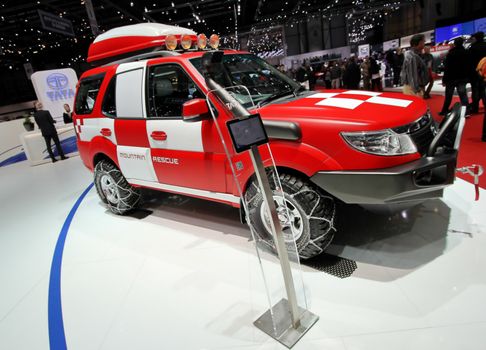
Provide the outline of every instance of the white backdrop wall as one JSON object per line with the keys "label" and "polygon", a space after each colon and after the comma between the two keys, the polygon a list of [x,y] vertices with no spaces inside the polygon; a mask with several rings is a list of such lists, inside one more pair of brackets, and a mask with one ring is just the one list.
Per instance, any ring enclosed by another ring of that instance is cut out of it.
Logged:
{"label": "white backdrop wall", "polygon": [[75,70],[68,68],[64,69],[59,69],[42,71],[38,71],[32,74],[31,78],[38,100],[44,105],[44,109],[49,111],[54,119],[58,122],[58,125],[64,125],[62,115],[64,111],[63,105],[68,102],[72,111],[76,86],[78,81]]}

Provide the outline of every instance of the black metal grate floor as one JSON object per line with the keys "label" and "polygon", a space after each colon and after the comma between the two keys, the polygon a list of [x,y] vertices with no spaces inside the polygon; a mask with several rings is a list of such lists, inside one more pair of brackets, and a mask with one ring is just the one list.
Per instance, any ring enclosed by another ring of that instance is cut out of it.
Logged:
{"label": "black metal grate floor", "polygon": [[317,270],[331,275],[342,279],[350,277],[358,267],[356,261],[343,258],[331,255],[326,254],[322,254],[318,256],[307,260],[302,260],[301,263],[306,266],[313,268]]}

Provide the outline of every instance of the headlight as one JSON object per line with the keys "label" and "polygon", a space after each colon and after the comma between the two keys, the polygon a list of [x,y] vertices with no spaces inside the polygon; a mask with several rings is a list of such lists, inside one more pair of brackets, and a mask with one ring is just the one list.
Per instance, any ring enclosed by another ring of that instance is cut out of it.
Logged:
{"label": "headlight", "polygon": [[372,154],[390,156],[417,153],[417,148],[408,134],[399,134],[389,129],[385,129],[387,130],[363,132],[342,132],[341,134],[348,144],[360,151]]}

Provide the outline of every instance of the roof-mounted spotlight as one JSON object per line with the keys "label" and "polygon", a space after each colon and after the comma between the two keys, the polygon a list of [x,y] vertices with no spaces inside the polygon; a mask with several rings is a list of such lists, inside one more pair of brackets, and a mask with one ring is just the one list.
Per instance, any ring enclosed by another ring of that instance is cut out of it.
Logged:
{"label": "roof-mounted spotlight", "polygon": [[216,34],[212,34],[209,39],[209,45],[211,48],[216,49],[218,48],[220,43],[220,39],[218,35]]}
{"label": "roof-mounted spotlight", "polygon": [[189,50],[192,46],[192,39],[190,35],[183,35],[181,39],[181,47],[185,50]]}
{"label": "roof-mounted spotlight", "polygon": [[167,35],[165,39],[165,45],[168,50],[172,51],[176,49],[177,47],[177,40],[176,36],[171,34],[172,35]]}
{"label": "roof-mounted spotlight", "polygon": [[197,37],[197,47],[202,50],[204,50],[207,46],[207,38],[205,34],[199,34]]}

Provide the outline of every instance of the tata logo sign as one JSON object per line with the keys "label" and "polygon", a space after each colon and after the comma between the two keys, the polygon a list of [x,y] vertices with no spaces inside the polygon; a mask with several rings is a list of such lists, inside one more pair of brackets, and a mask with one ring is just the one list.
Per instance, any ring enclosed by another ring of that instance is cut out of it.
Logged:
{"label": "tata logo sign", "polygon": [[68,85],[69,81],[66,75],[65,75],[61,73],[52,73],[47,77],[46,81],[49,87],[54,90],[58,90],[64,88]]}
{"label": "tata logo sign", "polygon": [[46,81],[48,88],[46,92],[47,97],[52,101],[68,100],[74,98],[74,93],[73,89],[69,88],[69,81],[68,77],[64,74],[60,73],[53,73],[47,76]]}

